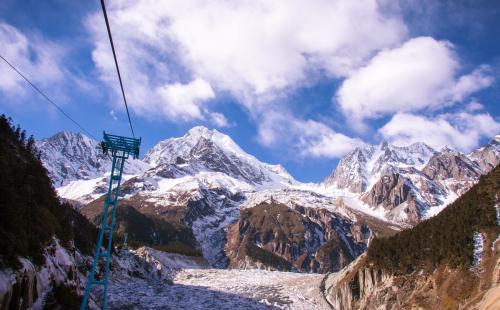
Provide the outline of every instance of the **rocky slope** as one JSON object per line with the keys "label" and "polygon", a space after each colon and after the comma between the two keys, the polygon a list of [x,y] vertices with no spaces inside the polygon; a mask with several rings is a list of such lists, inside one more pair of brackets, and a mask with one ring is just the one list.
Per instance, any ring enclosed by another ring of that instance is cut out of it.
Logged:
{"label": "rocky slope", "polygon": [[398,275],[376,267],[366,262],[366,256],[362,255],[353,263],[338,273],[328,274],[325,279],[325,296],[330,305],[335,309],[343,310],[362,309],[411,309],[416,306],[420,309],[497,309],[500,305],[500,276],[500,242],[485,239],[484,250],[480,263],[472,269],[454,268],[444,265],[431,271],[419,270],[406,274]]}
{"label": "rocky slope", "polygon": [[21,267],[16,269],[10,268],[0,270],[0,309],[29,309],[56,308],[61,306],[72,307],[77,307],[80,301],[79,295],[83,294],[85,287],[86,280],[85,271],[90,262],[90,258],[81,254],[79,250],[75,248],[66,248],[61,246],[59,240],[54,239],[52,243],[44,249],[44,263],[41,265],[37,265],[27,258],[20,258]]}
{"label": "rocky slope", "polygon": [[491,142],[484,146],[476,150],[469,154],[469,158],[478,163],[482,171],[487,171],[492,169],[499,164],[500,158],[499,160],[500,142],[500,135],[498,135],[493,138]]}
{"label": "rocky slope", "polygon": [[357,224],[336,213],[322,209],[314,209],[297,206],[293,209],[282,204],[271,201],[270,203],[264,202],[253,207],[242,210],[238,221],[228,227],[227,241],[225,252],[229,259],[229,267],[241,269],[254,268],[272,270],[315,272],[337,271],[345,266],[366,250],[371,231],[366,225]]}

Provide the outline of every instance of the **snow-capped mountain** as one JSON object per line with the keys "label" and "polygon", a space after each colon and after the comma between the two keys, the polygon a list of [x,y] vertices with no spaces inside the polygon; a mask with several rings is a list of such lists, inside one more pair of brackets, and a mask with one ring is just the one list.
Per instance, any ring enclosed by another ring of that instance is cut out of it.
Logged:
{"label": "snow-capped mountain", "polygon": [[295,181],[282,166],[265,164],[243,151],[230,137],[215,130],[210,130],[201,126],[197,126],[188,131],[185,136],[178,138],[172,138],[162,141],[152,148],[144,157],[144,161],[154,167],[156,173],[168,178],[175,178],[198,173],[203,171],[218,172],[253,185],[270,185],[291,184]]}
{"label": "snow-capped mountain", "polygon": [[364,147],[359,147],[344,156],[330,176],[324,182],[326,186],[332,186],[341,189],[347,189],[352,192],[359,193],[363,192],[370,188],[381,176],[404,169],[411,168],[421,169],[436,152],[430,147],[424,143],[415,143],[404,147],[392,145],[385,142],[377,147],[372,146]]}
{"label": "snow-capped mountain", "polygon": [[[273,269],[250,255],[259,251],[247,251],[249,246],[262,248],[268,255],[282,257],[284,266],[292,266],[298,270],[327,272],[344,266],[364,250],[373,234],[390,232],[418,222],[439,212],[476,182],[480,175],[499,163],[498,139],[468,155],[452,150],[437,151],[422,143],[415,143],[408,146],[397,146],[386,143],[356,149],[342,158],[333,173],[321,184],[299,183],[280,166],[267,164],[246,153],[227,135],[202,127],[194,127],[183,136],[162,141],[146,152],[145,157],[128,165],[131,173],[126,175],[121,194],[121,201],[146,214],[191,230],[205,258],[212,266],[255,267]],[[38,143],[44,163],[51,174],[60,196],[83,204],[82,212],[91,218],[100,212],[106,188],[106,160],[95,149],[98,143],[78,134],[77,139],[83,139],[81,147],[76,138],[54,138],[69,135],[63,133]],[[243,229],[250,219],[240,217],[243,209],[249,209],[257,220],[262,215],[254,213],[256,206],[263,203],[279,206],[294,214],[298,229],[311,241],[293,245],[293,237],[276,243],[269,235],[264,236],[257,221],[251,233]],[[336,257],[325,257],[324,248],[339,250]]]}
{"label": "snow-capped mountain", "polygon": [[[103,176],[110,171],[111,164],[111,160],[102,153],[99,142],[92,139],[80,133],[64,132],[59,132],[53,136],[36,142],[36,147],[41,153],[41,158],[55,187],[59,187],[65,185],[74,180],[88,180]],[[144,162],[136,160],[128,160],[124,170],[124,174],[137,174],[143,172],[148,166]]]}
{"label": "snow-capped mountain", "polygon": [[424,143],[415,143],[408,146],[395,146],[385,142],[376,147],[372,146],[357,148],[342,158],[337,167],[324,182],[325,187],[333,192],[338,191],[346,191],[359,194],[359,198],[372,209],[382,211],[387,219],[391,221],[415,224],[421,220],[439,213],[443,208],[465,192],[479,180],[480,175],[485,174],[499,163],[499,137],[497,136],[492,142],[468,155],[446,147],[439,151],[433,149]]}

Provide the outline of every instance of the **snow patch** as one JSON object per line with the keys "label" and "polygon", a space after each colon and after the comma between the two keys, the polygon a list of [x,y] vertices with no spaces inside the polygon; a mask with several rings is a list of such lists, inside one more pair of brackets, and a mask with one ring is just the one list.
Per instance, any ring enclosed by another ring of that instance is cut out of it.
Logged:
{"label": "snow patch", "polygon": [[481,264],[484,253],[484,242],[485,240],[484,235],[478,232],[474,232],[473,239],[473,253],[472,268],[477,268]]}

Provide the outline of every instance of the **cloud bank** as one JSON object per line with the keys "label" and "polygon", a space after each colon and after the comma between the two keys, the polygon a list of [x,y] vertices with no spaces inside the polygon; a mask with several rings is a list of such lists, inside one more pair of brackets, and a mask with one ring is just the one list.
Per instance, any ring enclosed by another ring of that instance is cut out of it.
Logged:
{"label": "cloud bank", "polygon": [[424,142],[438,150],[445,146],[449,146],[459,150],[467,152],[478,146],[479,139],[482,137],[493,137],[500,132],[500,122],[496,121],[492,116],[486,113],[480,113],[458,112],[460,113],[444,114],[433,117],[427,117],[419,115],[404,113],[398,113],[385,125],[379,129],[379,133],[387,140],[398,145],[407,145],[414,142]]}
{"label": "cloud bank", "polygon": [[382,51],[378,54],[365,66],[359,69],[343,82],[337,94],[336,98],[346,116],[351,117],[359,122],[364,119],[377,118],[384,115],[390,115],[395,113],[419,111],[425,109],[432,109],[437,110],[463,100],[471,94],[492,84],[493,80],[488,71],[488,67],[481,66],[468,75],[456,76],[460,66],[460,62],[451,43],[446,41],[439,41],[429,37],[419,37],[407,41],[402,46],[392,49]]}
{"label": "cloud bank", "polygon": [[[54,87],[66,77],[64,70],[59,66],[59,60],[64,56],[64,51],[62,47],[39,36],[34,34],[26,35],[15,27],[0,20],[0,46],[2,47],[0,52],[10,63],[16,67],[33,82],[41,87],[45,88],[49,86]],[[26,82],[2,60],[0,60],[0,91],[9,96],[30,93],[33,91],[26,88]],[[12,102],[20,102],[20,100],[12,100]]]}

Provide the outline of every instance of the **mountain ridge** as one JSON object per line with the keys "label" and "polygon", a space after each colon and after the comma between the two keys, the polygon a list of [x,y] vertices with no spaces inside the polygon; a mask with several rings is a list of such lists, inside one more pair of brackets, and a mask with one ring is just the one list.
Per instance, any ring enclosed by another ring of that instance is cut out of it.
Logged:
{"label": "mountain ridge", "polygon": [[[446,206],[474,184],[482,173],[481,165],[460,152],[438,152],[423,143],[415,143],[406,147],[387,144],[357,149],[343,157],[330,177],[333,182],[305,183],[297,181],[281,166],[266,164],[244,151],[228,136],[217,131],[198,126],[191,129],[184,136],[161,141],[148,151],[137,166],[142,168],[125,175],[120,197],[121,204],[132,206],[140,212],[170,222],[180,223],[191,230],[206,260],[214,267],[243,266],[247,268],[276,268],[256,263],[253,258],[231,255],[239,249],[254,249],[259,248],[285,260],[287,266],[295,265],[306,271],[313,270],[337,270],[356,257],[347,254],[341,261],[336,259],[327,264],[328,258],[318,264],[313,258],[320,247],[303,244],[293,250],[308,256],[305,265],[297,262],[298,257],[288,251],[294,238],[283,239],[285,243],[265,245],[257,241],[233,242],[233,247],[226,248],[229,240],[250,240],[235,235],[246,233],[235,228],[229,230],[230,225],[245,225],[245,220],[239,215],[263,203],[275,202],[291,212],[302,209],[301,221],[308,223],[301,231],[321,240],[329,241],[333,231],[339,231],[340,244],[357,244],[358,249],[349,252],[358,254],[366,249],[369,239],[353,242],[359,236],[340,229],[340,223],[368,223],[366,235],[371,237],[381,233],[391,233],[405,227],[410,227],[423,220],[438,213]],[[60,197],[78,202],[83,213],[95,216],[100,209],[97,202],[106,192],[106,175],[102,174],[93,179],[82,179],[70,181],[57,188]],[[474,156],[482,161],[485,168],[498,161],[498,149],[493,143],[475,151]],[[325,221],[323,213],[316,210],[323,210],[337,220]],[[251,236],[259,236],[259,225]],[[460,164],[456,157],[469,164]],[[348,187],[353,184],[357,184],[354,190]],[[258,212],[266,212],[266,208],[260,208]],[[440,172],[433,175],[429,171]],[[89,166],[82,162],[81,167]],[[287,228],[282,232],[290,233]]]}

